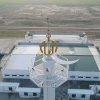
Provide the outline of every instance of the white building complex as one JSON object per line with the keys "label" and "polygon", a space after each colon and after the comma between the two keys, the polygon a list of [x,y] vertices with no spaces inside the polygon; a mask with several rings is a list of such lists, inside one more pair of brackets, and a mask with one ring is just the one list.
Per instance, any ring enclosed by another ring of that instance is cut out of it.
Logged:
{"label": "white building complex", "polygon": [[2,98],[2,100],[50,100],[100,100],[100,55],[96,48],[93,44],[89,43],[86,35],[80,35],[82,36],[76,35],[53,35],[52,34],[51,39],[57,41],[58,43],[58,49],[56,53],[48,57],[47,57],[41,53],[40,48],[40,43],[46,39],[44,35],[25,34],[25,41],[22,42],[17,44],[10,54],[6,55],[1,59],[1,63],[2,69],[1,68],[2,77],[0,80],[0,98]]}

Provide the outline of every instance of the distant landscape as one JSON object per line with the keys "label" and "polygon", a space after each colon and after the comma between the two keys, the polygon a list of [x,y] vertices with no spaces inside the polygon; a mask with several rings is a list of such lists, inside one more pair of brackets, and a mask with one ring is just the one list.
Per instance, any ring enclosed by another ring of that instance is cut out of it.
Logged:
{"label": "distant landscape", "polygon": [[100,5],[100,0],[49,0],[49,2],[57,4],[68,5],[78,5],[76,6],[80,5],[78,6],[82,5],[86,5],[84,6],[89,5]]}
{"label": "distant landscape", "polygon": [[[1,32],[3,31],[4,33],[0,33],[1,34],[0,37],[3,36],[7,36],[2,34],[4,34],[7,33],[7,30],[10,35],[13,34],[11,31],[15,31],[14,34],[16,33],[16,31],[24,32],[29,31],[29,30],[34,31],[35,27],[34,29],[35,26],[37,30],[37,27],[47,27],[47,21],[46,19],[48,16],[49,20],[49,26],[54,28],[55,27],[61,28],[65,28],[64,31],[66,32],[72,30],[70,29],[75,29],[76,32],[78,28],[79,29],[89,29],[89,34],[91,33],[92,29],[99,30],[100,30],[100,0],[0,0],[0,30]],[[100,33],[98,30],[96,33]],[[18,35],[18,37],[21,36],[23,35]],[[55,30],[53,31],[57,31],[59,30]],[[61,31],[58,32],[62,32],[62,29]],[[10,30],[11,34],[9,32]],[[5,30],[6,32],[4,32]]]}
{"label": "distant landscape", "polygon": [[44,3],[45,3],[48,4],[46,3],[51,4],[49,3],[53,4],[66,5],[100,5],[100,0],[0,0],[0,3],[39,3],[37,4],[41,3],[39,4]]}

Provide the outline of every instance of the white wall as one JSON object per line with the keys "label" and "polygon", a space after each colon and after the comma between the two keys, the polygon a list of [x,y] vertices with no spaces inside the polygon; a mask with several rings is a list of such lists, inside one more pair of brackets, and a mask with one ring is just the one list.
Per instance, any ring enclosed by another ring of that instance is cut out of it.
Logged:
{"label": "white wall", "polygon": [[[86,43],[87,41],[87,36],[86,36],[81,39],[79,35],[65,35],[67,36],[63,35],[52,35],[51,39],[54,40],[59,41],[61,43],[73,43],[73,41],[76,43]],[[25,37],[26,42],[29,42],[40,43],[45,40],[46,36],[45,38],[45,35],[34,35],[31,37],[26,34]]]}
{"label": "white wall", "polygon": [[19,96],[22,98],[28,98],[39,97],[40,95],[40,93],[37,93],[37,96],[33,96],[33,92],[28,92],[28,96],[26,96],[25,97],[24,92],[19,92]]}
{"label": "white wall", "polygon": [[[16,88],[18,87],[18,85],[14,85],[14,83],[9,83],[13,85],[9,85],[8,84],[3,86],[3,85],[2,86],[0,85],[0,92],[16,92]],[[12,88],[12,90],[9,90],[9,87],[11,87]],[[1,84],[1,83],[0,83]],[[5,83],[4,84],[5,84]]]}
{"label": "white wall", "polygon": [[[68,78],[68,80],[78,80],[91,81],[100,81],[100,72],[84,72],[80,71],[82,72],[78,71],[69,71]],[[72,76],[73,76],[73,77],[72,78]],[[82,78],[81,79],[81,77],[82,77]]]}
{"label": "white wall", "polygon": [[28,98],[39,97],[40,95],[41,94],[37,93],[37,96],[33,96],[33,93],[32,92],[28,92],[28,96],[26,96],[25,97],[24,92],[19,92],[19,96],[22,98]]}
{"label": "white wall", "polygon": [[73,100],[73,99],[82,100],[89,100],[90,99],[90,95],[89,94],[85,94],[85,98],[80,97],[83,95],[81,94],[76,94],[76,97],[72,97],[72,94],[69,94],[69,98],[71,98]]}
{"label": "white wall", "polygon": [[[3,78],[16,78],[25,79],[29,79],[29,75],[30,75],[28,70],[2,70],[2,74]],[[10,76],[5,76],[8,75]],[[14,76],[15,75],[17,76]],[[25,76],[22,76],[23,75]]]}

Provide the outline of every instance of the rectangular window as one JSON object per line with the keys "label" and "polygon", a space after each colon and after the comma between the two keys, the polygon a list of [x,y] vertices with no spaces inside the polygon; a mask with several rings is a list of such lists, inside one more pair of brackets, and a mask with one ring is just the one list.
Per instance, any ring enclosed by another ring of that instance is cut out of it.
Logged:
{"label": "rectangular window", "polygon": [[16,75],[11,75],[14,76],[18,76]]}
{"label": "rectangular window", "polygon": [[70,76],[70,78],[75,78],[75,76]]}
{"label": "rectangular window", "polygon": [[81,98],[85,98],[85,97],[84,93],[82,96],[81,94]]}
{"label": "rectangular window", "polygon": [[72,94],[72,97],[75,98],[76,96],[76,94]]}
{"label": "rectangular window", "polygon": [[92,78],[90,77],[85,77],[88,78]]}
{"label": "rectangular window", "polygon": [[78,76],[78,78],[84,78],[82,76]]}
{"label": "rectangular window", "polygon": [[24,92],[24,96],[28,96],[28,93],[26,92]]}
{"label": "rectangular window", "polygon": [[98,79],[100,77],[95,77],[93,78]]}
{"label": "rectangular window", "polygon": [[25,75],[18,75],[22,77]]}
{"label": "rectangular window", "polygon": [[11,75],[5,74],[5,76],[9,76]]}
{"label": "rectangular window", "polygon": [[9,87],[9,91],[12,91],[12,87]]}
{"label": "rectangular window", "polygon": [[33,96],[37,96],[37,93],[33,93]]}
{"label": "rectangular window", "polygon": [[25,75],[28,77],[29,77],[29,75]]}
{"label": "rectangular window", "polygon": [[100,91],[96,92],[99,93],[100,93]]}

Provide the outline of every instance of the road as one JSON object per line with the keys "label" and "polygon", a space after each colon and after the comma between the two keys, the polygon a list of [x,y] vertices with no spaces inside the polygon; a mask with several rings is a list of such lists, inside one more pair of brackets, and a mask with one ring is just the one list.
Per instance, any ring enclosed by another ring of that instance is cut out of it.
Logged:
{"label": "road", "polygon": [[[56,32],[60,33],[61,32],[100,32],[100,28],[82,28],[78,27],[80,28],[74,27],[50,27],[51,32]],[[10,27],[6,26],[8,27],[0,27],[0,31],[34,31],[32,32],[37,31],[38,31],[42,32],[47,31],[48,28],[46,27]]]}

